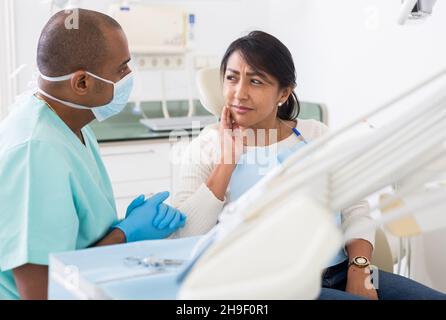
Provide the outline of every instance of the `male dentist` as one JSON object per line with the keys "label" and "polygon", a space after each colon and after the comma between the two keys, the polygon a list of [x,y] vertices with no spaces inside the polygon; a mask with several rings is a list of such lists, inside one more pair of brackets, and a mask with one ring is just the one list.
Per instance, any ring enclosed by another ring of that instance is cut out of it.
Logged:
{"label": "male dentist", "polygon": [[[38,43],[37,62],[40,74],[38,91],[18,101],[9,115],[0,125],[0,299],[47,299],[48,255],[52,253],[134,241],[165,238],[185,224],[185,215],[162,202],[169,196],[168,192],[159,193],[146,200],[143,195],[135,199],[129,206],[124,220],[118,222],[111,184],[100,156],[96,139],[88,124],[95,119],[102,121],[120,112],[127,103],[133,84],[132,73],[128,65],[130,55],[125,34],[118,23],[109,16],[89,10],[77,9],[68,12],[62,11],[52,16],[43,29]],[[73,24],[68,23],[74,16],[77,21]]]}

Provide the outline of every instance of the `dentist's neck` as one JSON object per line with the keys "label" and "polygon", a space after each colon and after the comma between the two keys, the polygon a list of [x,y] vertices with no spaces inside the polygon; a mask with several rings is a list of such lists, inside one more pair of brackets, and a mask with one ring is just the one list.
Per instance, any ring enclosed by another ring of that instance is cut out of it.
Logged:
{"label": "dentist's neck", "polygon": [[76,109],[66,106],[60,102],[56,101],[37,92],[36,96],[47,104],[47,107],[59,117],[79,138],[81,129],[95,119],[94,114],[89,110],[84,110]]}

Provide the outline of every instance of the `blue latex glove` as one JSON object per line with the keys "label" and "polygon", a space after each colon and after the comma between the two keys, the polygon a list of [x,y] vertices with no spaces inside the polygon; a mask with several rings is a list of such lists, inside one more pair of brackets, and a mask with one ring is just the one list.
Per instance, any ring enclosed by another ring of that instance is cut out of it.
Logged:
{"label": "blue latex glove", "polygon": [[138,207],[144,203],[145,201],[145,196],[142,194],[141,194],[131,202],[129,206],[127,208],[125,217],[128,217],[130,212],[137,207]]}
{"label": "blue latex glove", "polygon": [[182,227],[185,225],[186,217],[183,213],[178,214],[179,210],[163,203],[159,205],[159,210],[157,215],[153,221],[153,225],[159,229],[163,229],[167,228],[172,229],[177,229]]}
{"label": "blue latex glove", "polygon": [[123,231],[126,237],[127,242],[139,241],[143,240],[162,239],[168,236],[178,229],[184,226],[186,220],[186,216],[176,209],[163,203],[169,196],[169,192],[161,192],[146,200],[144,200],[144,196],[142,195],[133,200],[127,209],[126,218],[119,223],[115,227]]}
{"label": "blue latex glove", "polygon": [[[177,215],[177,210],[163,203],[161,203],[157,214],[152,222],[154,226],[159,229],[163,229],[167,226],[172,229],[175,229],[178,224],[180,228],[185,225],[186,217],[184,214]],[[144,195],[140,195],[131,202],[127,209],[126,214],[126,218],[132,210],[141,205],[146,201]]]}

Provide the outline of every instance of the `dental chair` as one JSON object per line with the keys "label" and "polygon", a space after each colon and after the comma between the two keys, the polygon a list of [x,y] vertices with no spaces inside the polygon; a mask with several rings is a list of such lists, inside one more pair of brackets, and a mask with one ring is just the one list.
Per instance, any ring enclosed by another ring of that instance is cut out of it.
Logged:
{"label": "dental chair", "polygon": [[[311,200],[303,195],[285,207],[280,200],[265,210],[256,211],[248,208],[237,211],[250,215],[222,221],[214,228],[218,230],[219,239],[206,250],[184,280],[178,294],[178,299],[315,299],[319,294],[321,283],[321,271],[338,249],[343,238],[335,225],[331,215]],[[196,79],[201,103],[210,112],[219,118],[223,106],[222,85],[218,68],[206,68],[199,71]],[[314,104],[304,104],[306,117],[328,122],[325,106]]]}
{"label": "dental chair", "polygon": [[[222,86],[220,72],[219,68],[213,67],[201,69],[197,73],[196,80],[201,103],[209,112],[218,117],[220,117],[222,109],[224,105],[224,99],[222,93]],[[314,119],[324,123],[324,124],[328,124],[328,114],[326,106],[324,104],[318,103],[300,102],[301,109],[299,116],[300,119]]]}
{"label": "dental chair", "polygon": [[[282,201],[276,201],[259,210],[246,194],[239,199],[234,210],[242,215],[229,218],[216,226],[217,241],[210,245],[194,266],[183,282],[177,297],[181,299],[312,299],[317,298],[321,285],[321,272],[342,245],[342,235],[334,222],[332,214],[304,194],[284,196]],[[206,68],[197,72],[197,83],[202,105],[214,115],[219,116],[224,103],[219,68]],[[306,113],[319,115],[315,119],[326,123],[328,120],[325,106],[302,103],[310,109],[316,107],[319,113]],[[391,271],[392,265],[387,251],[385,255],[375,255],[374,259],[380,264],[378,267]],[[376,244],[388,249],[383,233],[378,232]],[[231,213],[233,209],[229,203],[225,210]],[[259,188],[259,195],[267,190]]]}
{"label": "dental chair", "polygon": [[[219,68],[205,68],[198,71],[196,79],[201,103],[207,110],[218,117],[221,113],[222,107],[224,104],[224,99],[222,95],[222,88],[221,77]],[[393,272],[394,265],[396,261],[397,243],[389,241],[390,234],[379,227],[376,232],[375,241],[375,247],[372,259],[374,265],[380,269],[389,272]],[[301,102],[301,112],[298,118],[312,118],[328,125],[328,112],[325,105],[305,102]]]}
{"label": "dental chair", "polygon": [[[379,203],[370,205],[372,212],[379,210],[386,214],[373,215],[369,222],[356,226],[356,232],[372,230],[382,226],[400,236],[409,237],[419,234],[427,234],[446,228],[446,191],[442,177],[446,169],[446,69],[442,69],[343,126],[314,141],[302,150],[291,155],[239,198],[226,206],[220,216],[226,218],[214,227],[215,242],[211,242],[209,246],[185,280],[179,297],[200,298],[271,298],[305,299],[315,298],[320,286],[320,275],[328,261],[347,239],[334,224],[333,214],[392,186],[393,191],[389,198],[381,197]],[[427,254],[432,257],[429,267],[438,275],[443,273],[434,251]],[[375,122],[376,126],[359,134],[357,130],[363,125],[364,120]],[[378,232],[378,247],[385,238]],[[214,70],[214,88],[219,85]],[[380,255],[380,248],[376,247],[376,253]],[[212,82],[208,76],[206,85]],[[206,92],[201,85],[201,93]]]}
{"label": "dental chair", "polygon": [[396,261],[396,257],[392,250],[391,243],[388,236],[383,229],[377,227],[375,237],[375,245],[373,253],[372,260],[373,265],[377,266],[379,269],[390,273],[394,273],[394,265]]}

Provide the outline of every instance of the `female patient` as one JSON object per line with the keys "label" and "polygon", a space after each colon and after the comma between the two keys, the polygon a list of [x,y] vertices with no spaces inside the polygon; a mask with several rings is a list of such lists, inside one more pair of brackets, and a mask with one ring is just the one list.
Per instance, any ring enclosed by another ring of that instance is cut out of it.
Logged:
{"label": "female patient", "polygon": [[[173,204],[188,215],[188,221],[183,230],[177,232],[176,237],[192,236],[207,233],[216,223],[224,205],[235,200],[262,178],[265,174],[289,155],[320,137],[329,130],[325,125],[314,120],[297,119],[300,109],[294,90],[296,84],[295,69],[291,53],[277,38],[260,31],[256,31],[234,41],[227,50],[222,60],[220,69],[223,80],[223,93],[226,104],[223,108],[219,125],[205,130],[190,145],[182,161],[179,187],[173,199]],[[368,203],[364,201],[335,215],[336,221],[341,227],[348,240],[345,245],[332,260],[324,272],[321,299],[366,299],[419,298],[444,298],[443,295],[405,278],[379,271],[379,290],[371,289],[366,284],[369,277],[367,265],[371,258],[374,242],[374,232],[358,232],[362,225],[367,225],[371,220]]]}

